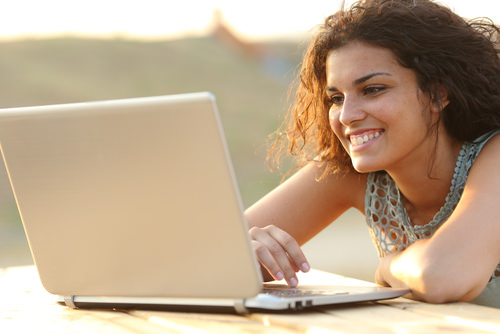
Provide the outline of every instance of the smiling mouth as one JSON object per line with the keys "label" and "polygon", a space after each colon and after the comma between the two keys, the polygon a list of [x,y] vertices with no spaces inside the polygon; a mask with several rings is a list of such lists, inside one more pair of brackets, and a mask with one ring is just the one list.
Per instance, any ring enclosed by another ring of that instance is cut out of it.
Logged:
{"label": "smiling mouth", "polygon": [[352,146],[357,146],[365,144],[365,143],[378,137],[382,134],[382,131],[368,131],[358,135],[351,135],[349,136],[350,142]]}

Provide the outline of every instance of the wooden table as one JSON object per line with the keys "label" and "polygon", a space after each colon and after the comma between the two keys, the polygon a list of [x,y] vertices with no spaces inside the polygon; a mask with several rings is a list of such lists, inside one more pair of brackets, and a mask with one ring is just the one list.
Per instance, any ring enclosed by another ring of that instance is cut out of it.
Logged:
{"label": "wooden table", "polygon": [[[129,311],[113,310],[95,310],[71,309],[55,303],[55,296],[49,294],[42,287],[34,266],[0,269],[0,333],[48,333],[52,334],[65,333],[104,333],[108,334],[121,333],[186,333],[193,334],[216,333],[302,333],[311,334],[334,333],[360,333],[364,334],[383,333],[500,333],[500,309],[489,308],[466,303],[435,305],[417,302],[402,298],[386,301],[365,303],[347,306],[327,307],[308,312],[271,314],[257,313],[243,315],[169,312],[136,310]],[[332,278],[332,274],[316,271],[300,277],[302,283],[324,285],[325,281]],[[339,277],[346,283],[361,283],[355,280]]]}

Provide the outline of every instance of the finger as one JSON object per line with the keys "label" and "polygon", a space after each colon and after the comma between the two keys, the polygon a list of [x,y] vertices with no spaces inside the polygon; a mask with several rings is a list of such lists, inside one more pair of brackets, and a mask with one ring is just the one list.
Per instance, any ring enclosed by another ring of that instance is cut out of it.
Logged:
{"label": "finger", "polygon": [[273,239],[275,239],[286,252],[294,268],[295,272],[301,271],[303,272],[307,272],[310,270],[310,266],[302,250],[296,240],[286,232],[274,226],[269,226],[265,228]]}
{"label": "finger", "polygon": [[259,262],[269,273],[274,279],[279,281],[284,279],[283,271],[278,263],[270,252],[265,245],[257,241],[252,240],[252,245],[255,252],[257,256]]}
{"label": "finger", "polygon": [[254,241],[253,246],[258,258],[261,263],[270,273],[274,277],[278,280],[285,278],[290,286],[297,286],[297,279],[295,273],[295,268],[284,248],[269,234],[267,230],[253,227],[250,233]]}

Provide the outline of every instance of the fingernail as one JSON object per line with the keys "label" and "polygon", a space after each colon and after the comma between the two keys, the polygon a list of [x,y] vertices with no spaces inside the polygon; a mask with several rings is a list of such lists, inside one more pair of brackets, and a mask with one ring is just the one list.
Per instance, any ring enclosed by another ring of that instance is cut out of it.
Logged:
{"label": "fingernail", "polygon": [[275,278],[278,280],[283,280],[284,278],[284,277],[283,273],[279,272],[275,275]]}
{"label": "fingernail", "polygon": [[301,266],[301,268],[300,266],[302,272],[304,272],[304,273],[309,271],[310,269],[310,268],[308,264],[309,263],[304,262]]}
{"label": "fingernail", "polygon": [[298,282],[296,278],[294,277],[293,277],[289,279],[288,283],[290,287],[296,287],[298,284]]}

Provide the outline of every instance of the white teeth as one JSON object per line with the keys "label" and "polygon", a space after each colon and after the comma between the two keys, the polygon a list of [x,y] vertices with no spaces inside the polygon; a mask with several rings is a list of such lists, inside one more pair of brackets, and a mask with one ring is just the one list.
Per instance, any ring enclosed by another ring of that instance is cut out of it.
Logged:
{"label": "white teeth", "polygon": [[371,140],[380,136],[380,132],[376,132],[374,133],[370,133],[372,134],[356,137],[357,136],[352,136],[351,139],[352,144],[356,145],[360,145],[365,143]]}

